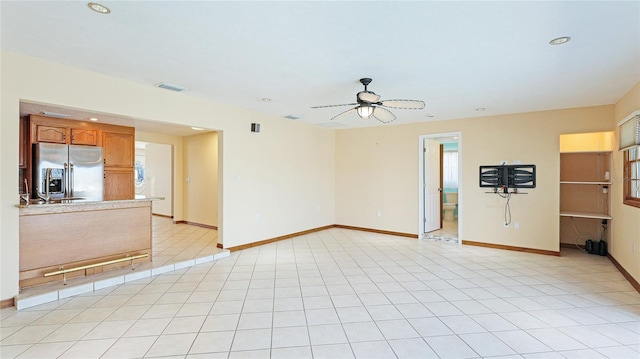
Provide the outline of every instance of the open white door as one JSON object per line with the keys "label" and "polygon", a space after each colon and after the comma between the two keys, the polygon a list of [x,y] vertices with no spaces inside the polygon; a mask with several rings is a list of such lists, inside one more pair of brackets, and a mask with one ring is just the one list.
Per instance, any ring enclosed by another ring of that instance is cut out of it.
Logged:
{"label": "open white door", "polygon": [[440,142],[430,139],[425,139],[424,144],[424,231],[425,233],[440,229],[441,208],[440,167]]}
{"label": "open white door", "polygon": [[172,169],[173,165],[172,160],[172,146],[165,144],[147,143],[145,147],[145,195],[151,197],[164,197],[164,200],[152,201],[152,213],[169,217],[173,217],[173,199],[172,194],[173,180]]}

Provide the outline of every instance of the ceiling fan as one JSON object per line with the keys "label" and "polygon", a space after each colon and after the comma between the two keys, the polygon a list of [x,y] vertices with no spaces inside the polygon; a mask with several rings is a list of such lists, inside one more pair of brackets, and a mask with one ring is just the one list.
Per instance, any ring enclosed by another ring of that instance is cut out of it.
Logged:
{"label": "ceiling fan", "polygon": [[317,106],[311,108],[321,108],[345,106],[356,106],[333,117],[331,120],[335,120],[351,113],[356,112],[361,118],[366,119],[372,117],[384,123],[387,123],[395,120],[396,116],[385,107],[401,109],[423,109],[425,105],[424,101],[418,100],[413,100],[397,99],[380,101],[380,96],[366,88],[372,82],[372,78],[361,78],[360,82],[364,87],[364,91],[357,92],[356,103],[343,104],[335,105]]}

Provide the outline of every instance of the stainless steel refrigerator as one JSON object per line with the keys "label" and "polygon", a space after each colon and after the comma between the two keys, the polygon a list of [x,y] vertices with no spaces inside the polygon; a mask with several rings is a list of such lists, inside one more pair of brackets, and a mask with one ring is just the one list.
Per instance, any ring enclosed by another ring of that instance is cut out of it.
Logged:
{"label": "stainless steel refrigerator", "polygon": [[103,165],[104,167],[102,147],[43,143],[35,143],[34,148],[33,184],[32,185],[34,198],[67,199],[83,199],[93,201],[103,201],[104,181]]}

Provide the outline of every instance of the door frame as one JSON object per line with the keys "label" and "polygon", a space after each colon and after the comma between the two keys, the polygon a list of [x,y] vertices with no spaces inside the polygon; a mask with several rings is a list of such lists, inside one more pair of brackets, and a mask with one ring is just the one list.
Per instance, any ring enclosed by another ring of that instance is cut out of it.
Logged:
{"label": "door frame", "polygon": [[458,244],[462,243],[463,206],[462,175],[463,171],[462,164],[462,131],[456,131],[454,132],[450,132],[436,133],[420,135],[418,139],[418,177],[419,179],[418,184],[419,188],[418,205],[418,228],[419,238],[425,238],[424,228],[425,208],[424,197],[425,191],[424,187],[425,179],[424,156],[424,139],[436,139],[444,137],[458,137],[457,141],[458,145],[458,181],[459,185],[458,190]]}

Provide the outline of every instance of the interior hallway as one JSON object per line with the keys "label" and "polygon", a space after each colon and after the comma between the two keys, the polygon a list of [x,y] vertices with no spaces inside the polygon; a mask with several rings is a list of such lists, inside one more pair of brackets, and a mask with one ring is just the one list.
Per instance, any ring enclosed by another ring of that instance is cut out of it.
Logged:
{"label": "interior hallway", "polygon": [[23,357],[54,358],[129,358],[152,357],[191,358],[350,358],[472,358],[502,356],[513,358],[583,358],[587,357],[638,358],[640,354],[640,296],[605,257],[590,255],[575,249],[562,249],[562,257],[548,256],[455,244],[442,241],[420,240],[335,228],[232,253],[230,257],[34,307],[18,312],[13,307],[1,310],[0,357],[5,358]]}

